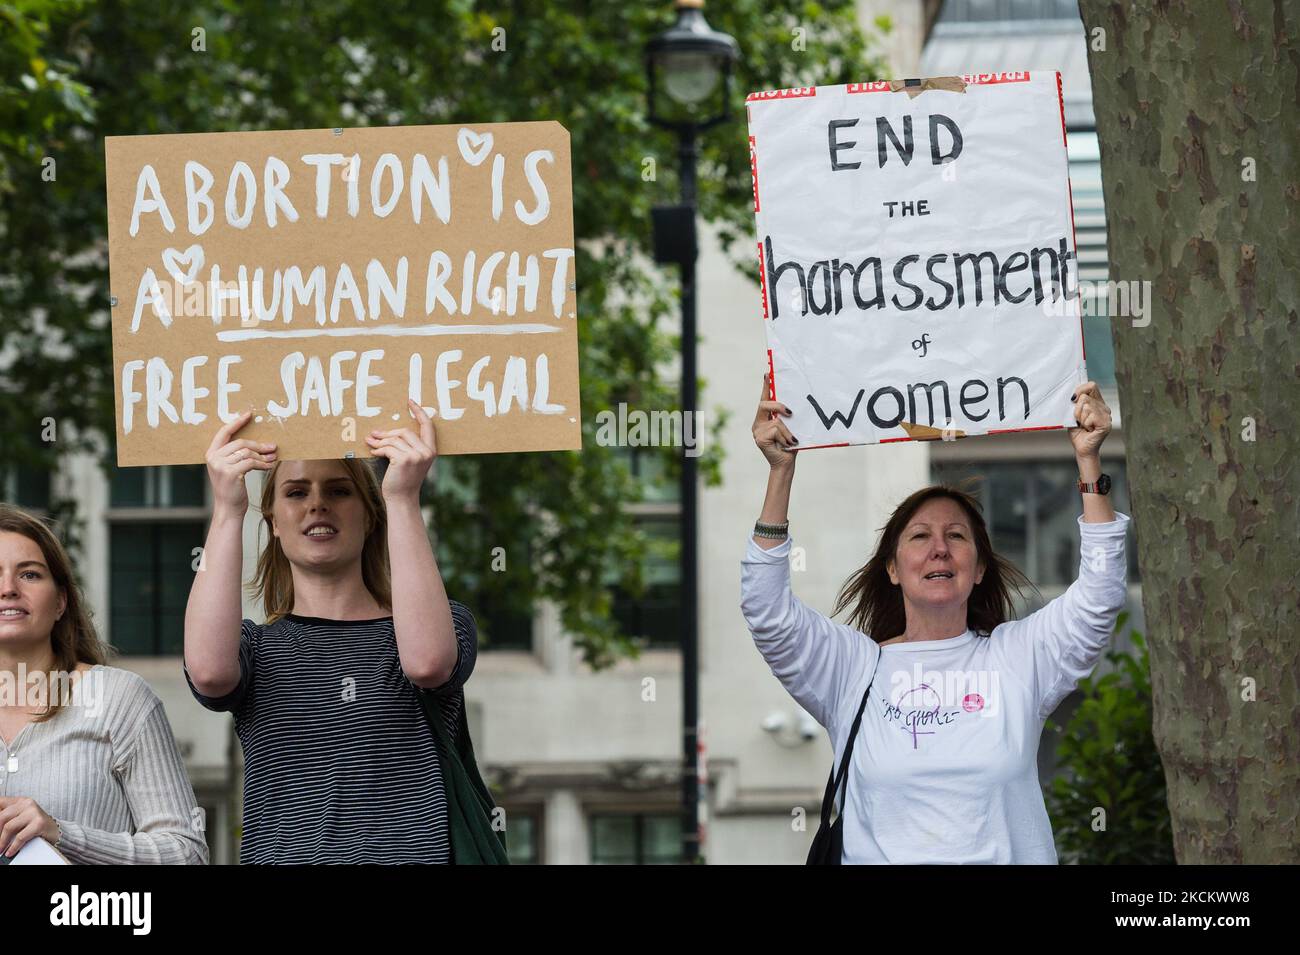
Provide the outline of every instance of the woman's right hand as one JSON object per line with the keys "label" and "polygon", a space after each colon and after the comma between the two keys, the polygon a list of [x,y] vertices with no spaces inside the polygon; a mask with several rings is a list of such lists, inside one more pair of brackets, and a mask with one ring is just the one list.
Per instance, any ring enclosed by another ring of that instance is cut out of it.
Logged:
{"label": "woman's right hand", "polygon": [[797,441],[777,415],[791,416],[792,412],[784,403],[766,399],[771,392],[769,375],[765,374],[763,378],[763,386],[752,431],[756,444],[772,468],[792,466],[798,452]]}
{"label": "woman's right hand", "polygon": [[217,431],[206,453],[207,472],[212,486],[214,510],[223,509],[243,514],[249,503],[244,477],[251,469],[270,470],[276,459],[276,445],[244,439],[234,439],[234,435],[248,423],[253,413],[248,410]]}

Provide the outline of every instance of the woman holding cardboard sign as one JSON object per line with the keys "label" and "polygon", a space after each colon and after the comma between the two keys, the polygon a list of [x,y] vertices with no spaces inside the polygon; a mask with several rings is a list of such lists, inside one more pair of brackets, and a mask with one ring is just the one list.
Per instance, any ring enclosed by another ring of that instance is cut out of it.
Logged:
{"label": "woman holding cardboard sign", "polygon": [[[412,401],[409,408],[419,428],[372,432],[366,442],[389,465],[381,486],[369,464],[354,460],[278,462],[275,446],[234,437],[250,418],[246,413],[217,432],[207,455],[215,512],[185,616],[185,669],[193,691],[203,706],[233,713],[246,762],[241,861],[250,863],[427,862],[470,861],[460,840],[467,813],[478,812],[476,861],[505,861],[499,839],[483,838],[480,801],[487,798],[469,748],[462,687],[475,665],[477,642],[474,618],[464,606],[448,599],[428,539],[419,501],[419,490],[436,457],[434,425],[422,408]],[[265,608],[266,624],[241,619],[242,528],[248,500],[243,478],[253,469],[265,472],[260,509],[269,538],[258,559],[254,584]]]}
{"label": "woman holding cardboard sign", "polygon": [[[1037,774],[1037,749],[1044,721],[1101,657],[1125,598],[1125,541],[1130,517],[1112,510],[1098,452],[1110,426],[1110,412],[1092,381],[1074,391],[1076,427],[1068,431],[1079,468],[1083,515],[1079,519],[1082,558],[1078,578],[1063,595],[1021,620],[1011,620],[1012,593],[1028,581],[994,550],[976,500],[957,488],[930,486],[913,493],[894,510],[869,561],[845,581],[834,611],[849,610],[849,624],[839,623],[801,603],[791,592],[787,512],[797,452],[795,440],[781,419],[791,410],[771,399],[766,377],[752,432],[770,467],[765,504],[742,563],[742,610],[760,652],[787,690],[830,734],[835,758],[809,863],[1056,863],[1056,852]],[[832,802],[841,806],[840,819],[828,824]]]}

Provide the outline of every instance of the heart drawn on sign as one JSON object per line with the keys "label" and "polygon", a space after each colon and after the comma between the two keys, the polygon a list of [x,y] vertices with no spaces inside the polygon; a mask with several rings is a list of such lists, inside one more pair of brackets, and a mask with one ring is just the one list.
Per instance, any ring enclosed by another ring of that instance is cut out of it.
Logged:
{"label": "heart drawn on sign", "polygon": [[[195,243],[182,252],[174,248],[169,248],[163,251],[162,258],[165,269],[179,284],[186,285],[192,282],[204,263],[205,257],[202,247]],[[188,266],[185,270],[180,270],[182,265]]]}
{"label": "heart drawn on sign", "polygon": [[492,151],[493,141],[493,135],[489,133],[479,134],[467,128],[461,128],[456,139],[462,156],[466,162],[473,166],[479,166]]}

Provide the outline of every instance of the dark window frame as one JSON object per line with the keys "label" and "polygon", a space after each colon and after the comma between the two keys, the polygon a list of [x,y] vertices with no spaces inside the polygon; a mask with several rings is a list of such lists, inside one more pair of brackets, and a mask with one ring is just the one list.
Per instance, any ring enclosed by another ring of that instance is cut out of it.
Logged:
{"label": "dark window frame", "polygon": [[[194,546],[204,547],[211,514],[210,491],[206,477],[202,476],[202,503],[174,504],[178,478],[199,481],[204,465],[163,465],[144,468],[142,503],[122,503],[120,497],[114,503],[114,479],[125,470],[113,469],[107,471],[110,507],[103,513],[107,535],[106,547],[109,564],[107,587],[108,641],[125,656],[175,656],[180,653],[168,650],[163,623],[163,537],[166,529],[191,524],[196,534]],[[133,646],[125,647],[118,633],[121,608],[115,598],[114,563],[115,538],[119,529],[147,530],[151,549],[149,563],[152,582],[149,606],[149,634],[145,641],[132,641]],[[183,473],[180,468],[191,469]]]}
{"label": "dark window frame", "polygon": [[[626,864],[636,865],[659,864],[679,864],[682,860],[680,849],[672,859],[665,858],[647,862],[646,841],[646,824],[652,818],[662,821],[669,820],[675,826],[680,827],[680,815],[670,811],[642,810],[644,811],[616,811],[594,812],[588,816],[589,838],[589,859],[592,864]],[[632,861],[604,860],[599,857],[598,822],[605,819],[632,820],[634,828],[634,840],[633,856]]]}
{"label": "dark window frame", "polygon": [[522,818],[532,821],[532,861],[523,861],[512,854],[509,859],[512,864],[544,865],[544,807],[540,805],[525,805],[515,807],[505,806],[507,842],[509,842],[509,833],[516,820]]}
{"label": "dark window frame", "polygon": [[[1017,498],[1025,503],[1025,520],[1023,534],[1026,543],[1024,566],[1017,560],[1017,566],[1029,576],[1031,582],[1045,592],[1067,589],[1077,575],[1079,541],[1074,539],[1070,571],[1050,580],[1044,579],[1041,572],[1045,559],[1039,556],[1042,540],[1033,538],[1033,507],[1036,491],[1033,486],[1036,469],[1050,469],[1068,476],[1068,482],[1057,485],[1051,493],[1061,493],[1077,505],[1077,514],[1082,508],[1075,484],[1078,476],[1075,462],[1067,457],[1002,458],[966,457],[943,460],[930,459],[930,480],[934,483],[948,483],[963,486],[963,479],[973,476],[981,478],[974,492],[982,507],[996,553],[1005,554],[1008,549],[999,545],[999,526],[996,519],[990,472],[1014,473],[1022,472],[1023,493]],[[1126,459],[1115,459],[1103,464],[1103,471],[1111,475],[1113,481],[1112,500],[1116,510],[1131,514]],[[1127,549],[1127,581],[1130,586],[1140,586],[1136,539],[1129,539]]]}
{"label": "dark window frame", "polygon": [[[496,611],[494,603],[487,601],[472,605],[469,595],[453,594],[449,597],[465,602],[475,616],[480,634],[480,651],[486,653],[513,653],[536,654],[538,650],[538,624],[536,612],[516,615]],[[436,560],[443,566],[449,562],[446,545],[435,521],[431,542]],[[457,484],[453,461],[443,461],[440,471],[434,480]],[[531,541],[524,540],[524,556],[512,558],[507,551],[507,574],[510,560],[522,560],[527,567],[534,558]],[[484,552],[486,563],[482,575],[492,573],[490,548]],[[477,514],[480,509],[477,502],[463,504],[466,514]],[[504,640],[499,637],[504,631],[508,636]]]}
{"label": "dark window frame", "polygon": [[[48,515],[53,497],[53,474],[48,470],[19,463],[0,472],[0,500],[10,503],[38,516]],[[36,494],[28,494],[33,484],[35,488]]]}

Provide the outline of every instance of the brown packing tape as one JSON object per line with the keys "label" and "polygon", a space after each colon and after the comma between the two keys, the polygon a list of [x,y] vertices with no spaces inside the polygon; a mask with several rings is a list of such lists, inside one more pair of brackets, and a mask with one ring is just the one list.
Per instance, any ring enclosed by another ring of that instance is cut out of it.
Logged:
{"label": "brown packing tape", "polygon": [[904,91],[912,99],[928,90],[938,90],[961,93],[966,92],[967,84],[960,76],[948,76],[927,78],[918,81],[912,80],[890,80],[890,88],[892,92]]}
{"label": "brown packing tape", "polygon": [[905,421],[901,421],[898,426],[905,430],[910,438],[914,440],[942,440],[947,435],[953,438],[963,438],[967,436],[964,431],[954,429],[946,431],[928,426],[924,426]]}

